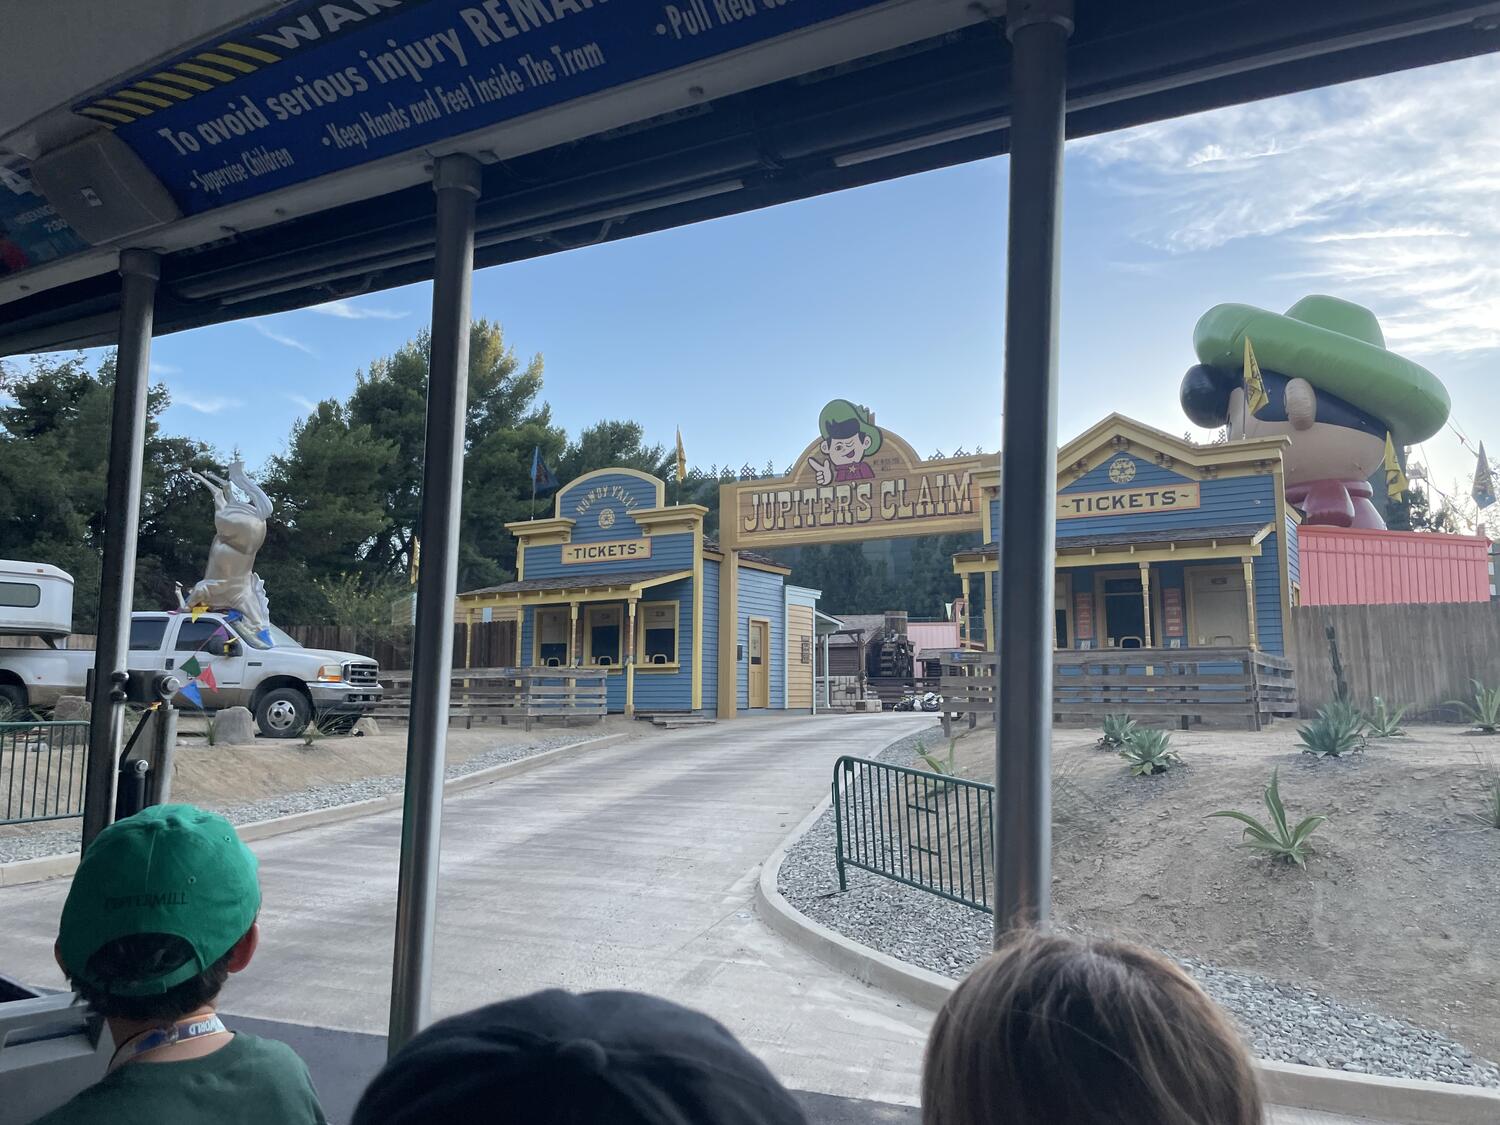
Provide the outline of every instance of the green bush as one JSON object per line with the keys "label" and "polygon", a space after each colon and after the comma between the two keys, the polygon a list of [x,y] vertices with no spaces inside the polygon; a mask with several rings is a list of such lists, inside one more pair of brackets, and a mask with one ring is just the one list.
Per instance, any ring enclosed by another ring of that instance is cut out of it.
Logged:
{"label": "green bush", "polygon": [[917,755],[927,766],[932,772],[946,776],[954,776],[956,772],[955,768],[956,738],[950,739],[946,761],[926,752],[923,742],[919,740],[917,744]]}
{"label": "green bush", "polygon": [[1139,776],[1160,773],[1182,764],[1180,757],[1170,747],[1170,734],[1161,730],[1138,730],[1118,753],[1130,766],[1132,775]]}
{"label": "green bush", "polygon": [[1469,724],[1486,734],[1495,734],[1500,728],[1500,688],[1492,689],[1486,687],[1477,680],[1470,680],[1474,696],[1473,701],[1452,700],[1447,701],[1448,705],[1458,708]]}
{"label": "green bush", "polygon": [[1298,730],[1304,752],[1320,757],[1338,757],[1349,752],[1363,749],[1365,740],[1361,732],[1365,720],[1356,707],[1346,701],[1336,700],[1320,711],[1317,719]]}
{"label": "green bush", "polygon": [[1382,698],[1377,696],[1373,699],[1371,709],[1363,715],[1366,730],[1371,736],[1379,738],[1389,738],[1403,736],[1407,734],[1400,724],[1409,707],[1403,706],[1391,712]]}
{"label": "green bush", "polygon": [[1305,818],[1293,828],[1289,826],[1285,808],[1279,794],[1279,771],[1273,769],[1273,777],[1264,792],[1263,799],[1270,818],[1267,824],[1246,813],[1229,810],[1222,810],[1207,815],[1237,820],[1245,825],[1242,836],[1242,845],[1268,855],[1273,859],[1296,863],[1301,868],[1306,869],[1306,856],[1313,850],[1308,842],[1313,833],[1328,820],[1325,814],[1316,814]]}
{"label": "green bush", "polygon": [[1100,749],[1118,749],[1130,743],[1139,731],[1138,725],[1129,714],[1112,714],[1105,716],[1102,725],[1102,734],[1097,744]]}

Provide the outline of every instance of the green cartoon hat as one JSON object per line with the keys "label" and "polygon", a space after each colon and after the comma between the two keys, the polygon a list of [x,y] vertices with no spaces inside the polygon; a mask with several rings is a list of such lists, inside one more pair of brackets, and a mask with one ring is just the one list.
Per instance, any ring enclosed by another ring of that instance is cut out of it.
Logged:
{"label": "green cartoon hat", "polygon": [[819,430],[825,439],[846,438],[863,433],[870,440],[865,455],[874,455],[882,445],[882,433],[874,424],[867,409],[846,400],[837,399],[828,403],[822,410],[819,417]]}
{"label": "green cartoon hat", "polygon": [[1378,321],[1369,309],[1331,296],[1311,295],[1298,300],[1284,315],[1242,304],[1219,304],[1200,317],[1194,332],[1194,346],[1200,363],[1223,372],[1241,371],[1246,336],[1262,369],[1301,379],[1386,423],[1406,443],[1422,442],[1440,430],[1448,418],[1451,402],[1441,382],[1423,367],[1387,349]]}

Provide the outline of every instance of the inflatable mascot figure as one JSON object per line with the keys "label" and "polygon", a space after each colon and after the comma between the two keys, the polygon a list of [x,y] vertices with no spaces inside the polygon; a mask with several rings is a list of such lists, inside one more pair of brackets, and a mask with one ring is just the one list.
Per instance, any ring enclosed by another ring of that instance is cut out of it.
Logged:
{"label": "inflatable mascot figure", "polygon": [[[214,474],[190,474],[211,492],[215,509],[215,534],[210,550],[204,577],[183,600],[184,608],[197,606],[240,611],[253,631],[259,632],[270,626],[269,606],[263,581],[253,572],[256,555],[266,536],[266,522],[273,510],[271,501],[259,486],[246,475],[243,463],[237,460],[228,469],[228,481]],[[236,498],[235,487],[249,499]]]}
{"label": "inflatable mascot figure", "polygon": [[[1203,427],[1227,427],[1230,440],[1284,435],[1292,439],[1283,456],[1287,498],[1311,524],[1383,530],[1385,522],[1371,500],[1370,477],[1382,466],[1388,433],[1396,444],[1416,444],[1434,435],[1446,422],[1451,404],[1443,386],[1427,369],[1386,349],[1382,330],[1370,310],[1330,296],[1310,295],[1296,302],[1284,316],[1243,304],[1220,304],[1201,316],[1193,335],[1198,361],[1183,378],[1179,399],[1192,422]],[[1261,385],[1246,389],[1245,375],[1258,365]],[[1256,362],[1247,361],[1247,337]]]}

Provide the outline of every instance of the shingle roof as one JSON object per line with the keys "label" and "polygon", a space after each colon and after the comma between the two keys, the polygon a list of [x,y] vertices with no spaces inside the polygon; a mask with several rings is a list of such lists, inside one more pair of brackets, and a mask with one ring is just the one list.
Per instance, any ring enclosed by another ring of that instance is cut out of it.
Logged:
{"label": "shingle roof", "polygon": [[585,575],[528,579],[467,591],[459,596],[583,589],[597,587],[629,585],[647,582],[683,572],[679,569],[597,572]]}

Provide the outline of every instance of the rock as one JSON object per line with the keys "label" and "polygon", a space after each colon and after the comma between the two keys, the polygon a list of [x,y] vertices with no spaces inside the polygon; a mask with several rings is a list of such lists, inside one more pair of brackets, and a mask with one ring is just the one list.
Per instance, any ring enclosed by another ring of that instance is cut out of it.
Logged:
{"label": "rock", "polygon": [[354,724],[351,732],[353,736],[376,736],[380,734],[380,730],[377,720],[372,717],[361,717]]}
{"label": "rock", "polygon": [[255,724],[250,711],[243,707],[231,707],[217,712],[213,718],[214,730],[214,744],[227,746],[252,744],[255,738]]}
{"label": "rock", "polygon": [[61,695],[55,705],[53,716],[54,721],[88,720],[91,716],[91,703],[81,695]]}

